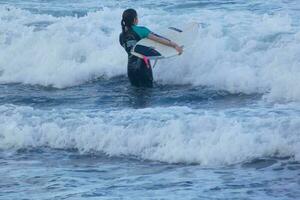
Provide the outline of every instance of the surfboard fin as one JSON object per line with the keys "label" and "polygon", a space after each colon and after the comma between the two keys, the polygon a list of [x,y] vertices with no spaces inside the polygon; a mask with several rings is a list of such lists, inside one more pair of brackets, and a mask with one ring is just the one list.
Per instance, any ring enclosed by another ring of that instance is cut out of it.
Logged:
{"label": "surfboard fin", "polygon": [[154,62],[153,67],[153,69],[156,65],[158,60],[157,58]]}

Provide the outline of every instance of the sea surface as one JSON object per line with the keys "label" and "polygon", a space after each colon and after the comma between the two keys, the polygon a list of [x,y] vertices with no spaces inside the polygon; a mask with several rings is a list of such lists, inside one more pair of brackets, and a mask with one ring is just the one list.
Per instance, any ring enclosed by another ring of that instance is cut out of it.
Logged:
{"label": "sea surface", "polygon": [[[0,200],[121,199],[169,199],[204,199],[271,200],[300,199],[300,2],[296,0],[143,0],[80,0],[0,0]],[[181,27],[192,22],[200,23],[200,29],[191,39],[193,45],[187,47],[181,56],[159,61],[153,70],[156,85],[151,89],[131,87],[126,74],[127,56],[118,41],[122,11],[130,7],[137,9],[140,24],[157,33],[169,26]]]}

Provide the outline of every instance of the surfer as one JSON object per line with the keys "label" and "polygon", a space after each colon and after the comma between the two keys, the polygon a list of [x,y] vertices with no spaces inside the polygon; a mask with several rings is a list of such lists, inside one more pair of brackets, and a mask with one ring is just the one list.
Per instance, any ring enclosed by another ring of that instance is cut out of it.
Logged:
{"label": "surfer", "polygon": [[119,41],[126,51],[128,55],[128,61],[127,72],[131,85],[138,87],[153,87],[153,78],[151,66],[150,62],[146,58],[142,59],[138,57],[133,55],[130,53],[132,49],[138,41],[144,38],[147,38],[168,46],[175,48],[180,55],[183,50],[179,45],[171,41],[157,36],[148,29],[147,27],[137,26],[138,22],[137,12],[133,9],[128,9],[123,12],[121,23],[122,29],[122,33],[120,34]]}

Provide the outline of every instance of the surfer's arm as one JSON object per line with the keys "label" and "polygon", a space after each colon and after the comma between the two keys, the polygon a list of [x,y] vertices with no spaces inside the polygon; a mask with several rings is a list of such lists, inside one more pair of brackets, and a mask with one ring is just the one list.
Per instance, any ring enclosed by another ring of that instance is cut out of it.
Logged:
{"label": "surfer's arm", "polygon": [[151,40],[155,41],[164,45],[175,48],[178,52],[180,55],[183,51],[182,47],[181,47],[177,44],[174,42],[173,42],[170,40],[154,35],[156,34],[150,33],[147,38]]}

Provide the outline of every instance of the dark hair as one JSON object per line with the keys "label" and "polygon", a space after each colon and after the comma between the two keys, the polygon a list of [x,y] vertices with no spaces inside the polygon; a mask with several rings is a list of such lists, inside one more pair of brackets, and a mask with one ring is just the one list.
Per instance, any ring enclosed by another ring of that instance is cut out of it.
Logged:
{"label": "dark hair", "polygon": [[127,9],[123,12],[122,17],[121,23],[122,29],[123,34],[125,32],[125,28],[126,26],[129,30],[130,29],[134,22],[134,19],[137,18],[137,12],[133,9],[129,8],[131,9]]}

